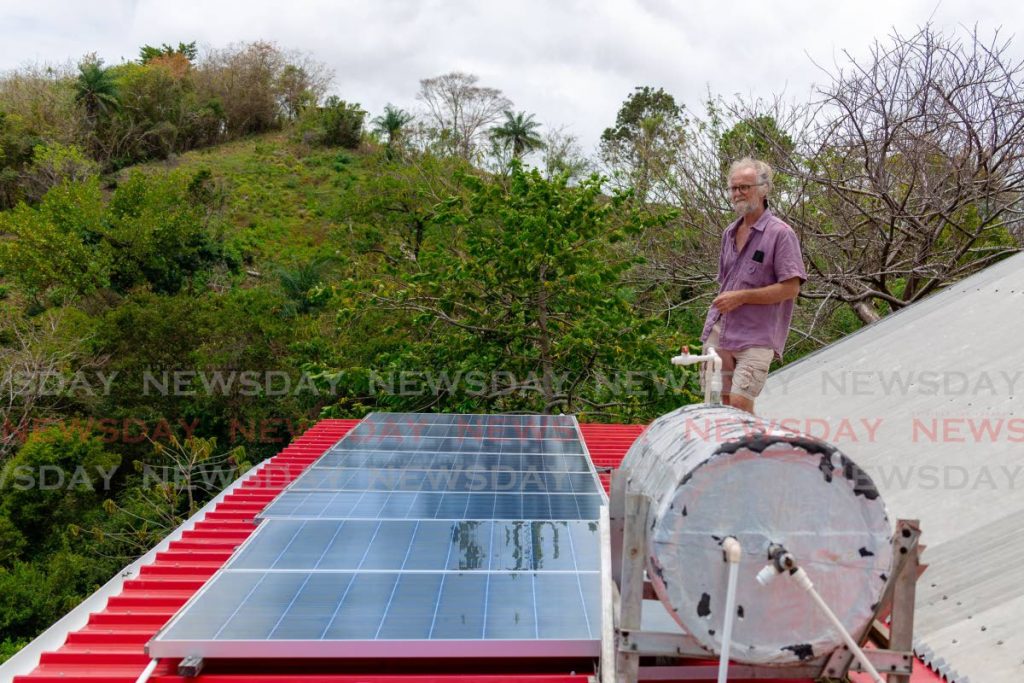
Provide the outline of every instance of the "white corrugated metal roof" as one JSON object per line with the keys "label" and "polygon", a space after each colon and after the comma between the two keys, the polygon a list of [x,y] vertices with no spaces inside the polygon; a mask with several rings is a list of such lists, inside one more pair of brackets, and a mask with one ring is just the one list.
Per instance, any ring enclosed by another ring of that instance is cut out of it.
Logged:
{"label": "white corrugated metal roof", "polygon": [[931,566],[919,582],[915,631],[922,655],[940,662],[950,680],[992,683],[1024,680],[1024,497],[1024,254],[1018,254],[772,374],[756,408],[758,413],[827,439],[850,456],[874,478],[894,517],[920,518],[926,551],[922,560]]}

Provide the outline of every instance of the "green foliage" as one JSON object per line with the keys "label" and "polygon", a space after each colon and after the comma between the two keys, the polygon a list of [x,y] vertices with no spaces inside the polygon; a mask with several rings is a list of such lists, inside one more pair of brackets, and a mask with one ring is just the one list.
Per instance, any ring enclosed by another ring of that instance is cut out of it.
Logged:
{"label": "green foliage", "polygon": [[79,74],[75,82],[76,94],[76,99],[84,108],[88,119],[95,125],[99,119],[108,116],[120,107],[119,92],[116,81],[111,68],[104,68],[102,60],[93,57],[82,61],[79,65]]}
{"label": "green foliage", "polygon": [[521,159],[527,154],[544,146],[543,140],[536,130],[541,126],[534,119],[532,114],[528,115],[522,111],[514,114],[510,111],[504,111],[504,122],[493,129],[491,133],[494,139],[511,150],[513,159]]}
{"label": "green foliage", "polygon": [[740,121],[722,135],[719,141],[719,155],[722,165],[723,177],[730,163],[747,156],[765,161],[774,168],[779,168],[795,150],[795,143],[789,134],[780,129],[774,117],[767,115],[757,115]]}
{"label": "green foliage", "polygon": [[26,538],[6,514],[0,514],[0,566],[8,566],[16,559],[20,557],[27,544]]}
{"label": "green foliage", "polygon": [[633,189],[637,200],[646,201],[658,180],[666,176],[666,172],[685,137],[686,120],[683,106],[676,103],[674,97],[660,88],[656,90],[648,86],[636,88],[625,100],[617,113],[615,125],[604,130],[601,136],[600,153],[603,160],[616,173],[613,177],[626,187]]}
{"label": "green foliage", "polygon": [[330,96],[322,107],[308,109],[302,119],[299,129],[304,143],[328,146],[339,146],[351,149],[357,148],[362,140],[363,123],[366,113],[358,104],[350,104],[334,96]]}
{"label": "green foliage", "polygon": [[318,96],[312,89],[310,81],[310,74],[303,67],[293,64],[289,64],[284,66],[277,78],[278,97],[282,108],[289,119],[295,120],[307,109],[316,105]]}
{"label": "green foliage", "polygon": [[197,92],[191,72],[191,64],[183,55],[175,54],[157,57],[142,64],[126,63],[115,68],[122,107],[118,115],[110,121],[105,136],[110,142],[104,147],[111,166],[117,168],[143,160],[166,157],[172,153],[212,143],[219,139],[223,116],[219,103]]}
{"label": "green foliage", "polygon": [[[296,341],[301,322],[283,317],[288,302],[269,286],[250,289],[233,289],[220,295],[213,292],[158,295],[148,292],[133,292],[119,307],[106,314],[96,339],[97,350],[111,358],[107,371],[117,373],[118,381],[100,405],[99,412],[119,426],[124,419],[142,420],[148,433],[169,428],[182,435],[213,436],[227,446],[244,440],[251,453],[265,455],[278,451],[311,408],[317,397],[302,386],[296,359],[289,355],[289,345]],[[266,441],[259,433],[266,426]]]}
{"label": "green foliage", "polygon": [[0,663],[4,662],[15,654],[31,641],[27,638],[17,639],[6,638],[2,641],[0,641]]}
{"label": "green foliage", "polygon": [[208,214],[213,208],[214,196],[209,186],[209,176],[201,171],[194,175],[178,173],[161,176],[149,176],[136,172],[117,188],[108,206],[103,237],[110,246],[112,255],[111,286],[122,293],[140,284],[146,283],[156,292],[173,293],[185,286],[191,276],[224,257],[220,238],[209,223]]}
{"label": "green foliage", "polygon": [[401,149],[407,126],[414,120],[413,115],[389,103],[385,107],[383,115],[377,117],[372,121],[375,132],[386,137],[386,152],[388,159],[394,159]]}
{"label": "green foliage", "polygon": [[0,211],[13,207],[22,197],[21,176],[24,168],[32,158],[34,148],[38,143],[38,138],[31,134],[20,117],[0,111]]}
{"label": "green foliage", "polygon": [[63,183],[51,189],[36,209],[21,203],[11,211],[0,213],[0,232],[14,237],[0,241],[0,271],[6,273],[32,297],[59,300],[73,295],[86,294],[109,284],[112,255],[108,246],[100,240],[100,228],[104,209],[98,179],[92,178],[80,183]]}
{"label": "green foliage", "polygon": [[452,410],[466,409],[469,403],[482,410],[575,411],[593,404],[593,381],[598,372],[614,373],[648,352],[649,323],[633,314],[630,291],[621,279],[635,260],[615,244],[668,217],[646,219],[626,208],[624,195],[603,199],[600,178],[592,177],[576,187],[568,187],[564,177],[546,181],[536,170],[527,172],[515,163],[508,185],[467,175],[462,177],[470,197],[452,200],[432,221],[440,230],[459,235],[459,249],[439,248],[422,254],[419,271],[385,303],[413,313],[412,324],[423,340],[401,360],[409,366],[447,372],[451,374],[506,372],[511,382],[475,399],[464,384],[438,400]]}
{"label": "green foliage", "polygon": [[84,182],[99,174],[99,166],[78,147],[54,142],[46,145],[37,145],[33,150],[31,162],[22,174],[22,184],[27,199],[31,202],[38,202],[50,189],[63,183]]}
{"label": "green foliage", "polygon": [[93,592],[109,579],[111,574],[120,567],[113,563],[66,551],[60,551],[50,556],[45,564],[18,562],[9,568],[0,568],[0,594],[5,595],[5,609],[0,612],[0,632],[6,637],[0,653],[12,654],[18,647],[62,617],[87,595]]}
{"label": "green foliage", "polygon": [[345,219],[360,225],[359,237],[353,244],[359,252],[381,254],[391,264],[417,261],[421,250],[432,232],[440,232],[442,242],[452,235],[442,230],[435,230],[432,221],[440,206],[439,198],[463,193],[465,189],[452,180],[457,173],[470,171],[470,165],[458,157],[446,157],[426,153],[411,156],[403,163],[393,163],[385,157],[366,161],[366,175],[338,209]]}
{"label": "green foliage", "polygon": [[5,463],[0,479],[0,514],[7,518],[27,542],[30,554],[38,554],[59,545],[67,524],[81,523],[105,496],[111,479],[121,462],[121,456],[107,451],[101,439],[77,429],[54,427],[32,434],[15,455]]}
{"label": "green foliage", "polygon": [[290,268],[284,267],[278,268],[277,275],[282,289],[289,301],[286,310],[289,315],[306,314],[323,308],[330,298],[331,290],[325,281],[331,268],[336,265],[336,259],[329,257],[320,257]]}
{"label": "green foliage", "polygon": [[144,551],[198,512],[201,506],[251,467],[243,447],[237,446],[227,451],[219,451],[216,439],[192,436],[181,438],[172,433],[165,442],[153,442],[153,454],[143,460],[133,462],[136,474],[130,478],[131,484],[117,500],[109,499],[104,502],[103,509],[107,516],[88,529],[83,526],[74,527],[76,534],[89,534],[100,553],[125,561]]}
{"label": "green foliage", "polygon": [[677,104],[673,96],[660,87],[656,90],[649,86],[635,87],[633,94],[629,94],[617,113],[615,125],[604,130],[601,137],[603,146],[626,143],[636,145],[657,135],[659,131],[670,128],[682,123],[684,111],[682,106]]}
{"label": "green foliage", "polygon": [[190,62],[195,62],[198,55],[198,49],[195,41],[188,43],[178,42],[177,48],[165,43],[159,48],[147,44],[140,48],[140,62],[145,64],[157,58],[178,55],[182,56]]}
{"label": "green foliage", "polygon": [[208,186],[210,178],[201,172],[194,176],[181,173],[153,177],[136,172],[119,186],[106,206],[95,176],[80,182],[62,182],[48,191],[37,208],[21,204],[12,211],[0,214],[0,230],[15,237],[0,243],[0,270],[10,273],[28,293],[38,298],[57,300],[70,296],[83,295],[108,286],[121,294],[142,283],[161,293],[181,290],[191,276],[224,257],[221,241],[208,222],[215,198]]}

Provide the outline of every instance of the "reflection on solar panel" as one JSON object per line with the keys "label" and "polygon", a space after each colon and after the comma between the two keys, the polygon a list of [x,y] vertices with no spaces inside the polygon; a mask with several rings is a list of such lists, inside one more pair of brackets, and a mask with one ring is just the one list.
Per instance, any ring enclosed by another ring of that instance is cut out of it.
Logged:
{"label": "reflection on solar panel", "polygon": [[586,453],[573,416],[384,414],[370,414],[273,501],[260,516],[261,526],[202,590],[148,644],[153,657],[508,656],[588,656],[597,654],[600,625],[599,551],[597,520],[605,496]]}

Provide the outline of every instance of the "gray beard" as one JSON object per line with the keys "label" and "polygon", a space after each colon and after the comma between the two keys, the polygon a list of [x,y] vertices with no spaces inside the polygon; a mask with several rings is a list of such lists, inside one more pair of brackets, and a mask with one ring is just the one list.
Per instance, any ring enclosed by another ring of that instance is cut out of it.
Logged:
{"label": "gray beard", "polygon": [[738,217],[742,217],[756,209],[756,204],[752,201],[740,201],[733,204],[733,208]]}

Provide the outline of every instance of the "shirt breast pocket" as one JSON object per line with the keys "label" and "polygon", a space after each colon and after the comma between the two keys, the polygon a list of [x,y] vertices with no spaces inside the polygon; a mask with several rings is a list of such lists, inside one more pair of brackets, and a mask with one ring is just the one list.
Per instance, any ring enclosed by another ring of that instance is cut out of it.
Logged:
{"label": "shirt breast pocket", "polygon": [[749,262],[744,265],[741,274],[742,283],[749,287],[760,287],[772,284],[771,279],[772,271],[763,264],[754,262]]}

